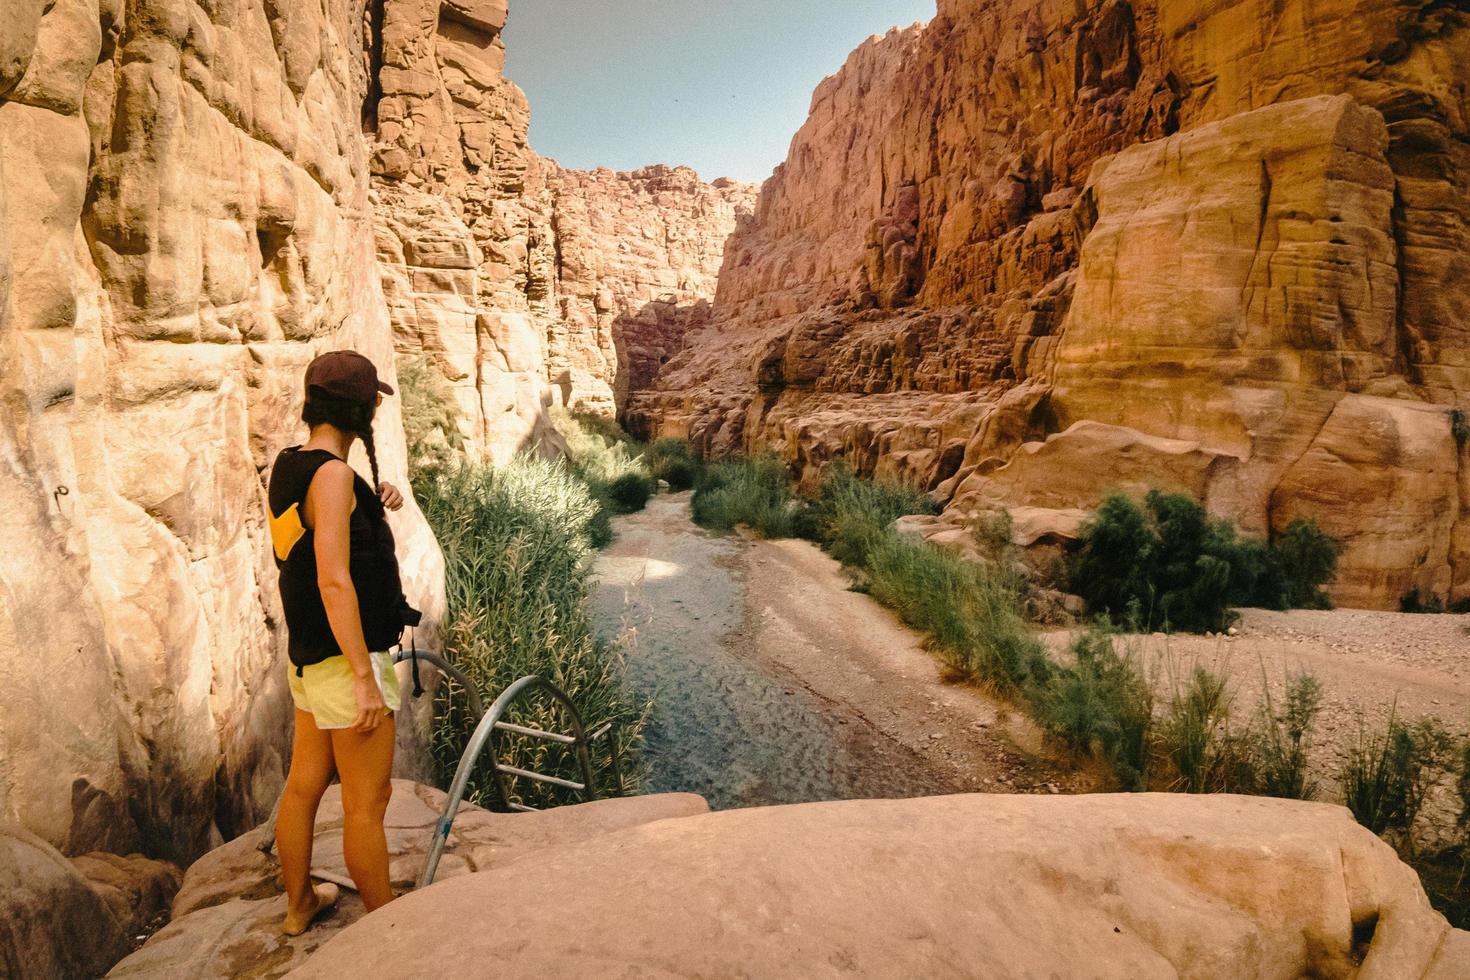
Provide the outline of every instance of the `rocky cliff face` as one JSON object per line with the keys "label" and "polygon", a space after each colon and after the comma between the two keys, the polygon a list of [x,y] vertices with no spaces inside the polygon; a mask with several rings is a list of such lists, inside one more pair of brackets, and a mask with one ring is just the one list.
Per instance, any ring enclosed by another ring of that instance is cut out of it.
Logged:
{"label": "rocky cliff face", "polygon": [[1470,408],[1470,119],[1459,95],[1470,81],[1470,16],[1462,5],[1361,2],[1348,9],[1295,2],[1107,2],[1069,6],[941,0],[934,22],[867,41],[814,95],[811,116],[760,197],[755,220],[729,243],[711,323],[626,410],[630,425],[645,432],[687,432],[712,451],[773,446],[810,476],[839,455],[865,471],[904,477],[938,490],[951,526],[997,506],[1024,506],[1037,535],[1066,534],[1108,488],[1188,490],[1254,532],[1280,531],[1296,517],[1312,517],[1347,544],[1334,594],[1340,604],[1390,606],[1411,589],[1453,600],[1470,597],[1470,468],[1462,413]]}
{"label": "rocky cliff face", "polygon": [[[496,460],[537,442],[556,444],[544,410],[555,401],[610,412],[629,377],[650,375],[712,298],[724,240],[754,189],[726,182],[707,186],[685,168],[579,175],[538,157],[526,146],[528,104],[502,73],[504,0],[332,0],[320,6],[246,0],[201,5],[191,0],[0,0],[0,394],[0,495],[12,534],[0,566],[0,676],[8,692],[0,729],[0,816],[14,818],[67,853],[142,848],[183,859],[258,820],[280,790],[291,714],[283,674],[283,630],[264,524],[263,484],[274,453],[299,438],[300,373],[317,351],[350,345],[370,355],[391,378],[394,350],[431,353],[454,386],[471,444]],[[416,507],[395,521],[411,596],[434,617],[442,601],[442,563]],[[376,426],[384,477],[407,487],[398,403],[389,398]]]}
{"label": "rocky cliff face", "polygon": [[559,444],[546,412],[554,403],[612,415],[632,383],[645,383],[705,315],[737,211],[750,206],[755,189],[729,180],[706,185],[688,168],[655,167],[631,173],[567,171],[528,146],[529,108],[523,92],[503,75],[506,0],[390,0],[372,22],[375,84],[364,119],[375,143],[372,161],[378,254],[399,352],[429,355],[454,387],[463,434],[470,449],[502,463],[517,451]]}
{"label": "rocky cliff face", "polygon": [[[0,221],[0,497],[9,534],[0,561],[0,678],[6,692],[0,720],[0,810],[67,852],[136,850],[187,858],[262,817],[282,785],[290,724],[282,624],[264,518],[264,480],[275,451],[299,439],[300,376],[320,349],[356,346],[392,377],[391,333],[372,253],[367,154],[359,122],[366,90],[362,5],[342,0],[316,5],[230,0],[201,5],[188,0],[2,0],[0,9]],[[442,602],[442,565],[415,506],[394,520],[410,593],[433,617]],[[390,398],[376,424],[384,477],[406,486],[399,409]]]}

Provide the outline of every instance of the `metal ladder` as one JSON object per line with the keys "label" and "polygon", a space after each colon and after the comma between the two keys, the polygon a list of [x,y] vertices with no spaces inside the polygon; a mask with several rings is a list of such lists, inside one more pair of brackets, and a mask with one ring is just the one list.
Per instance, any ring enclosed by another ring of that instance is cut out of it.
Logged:
{"label": "metal ladder", "polygon": [[[437,654],[420,651],[400,651],[394,655],[394,663],[417,658],[442,672],[463,690],[477,724],[455,770],[444,808],[436,824],[426,862],[415,884],[416,889],[432,884],[469,779],[483,749],[492,744],[495,731],[537,738],[574,746],[582,776],[580,783],[495,762],[494,781],[500,804],[505,810],[524,812],[538,809],[511,801],[510,780],[523,778],[584,793],[587,801],[598,799],[588,748],[593,740],[608,737],[615,794],[621,796],[624,790],[614,719],[604,722],[589,734],[573,702],[563,691],[537,675],[526,675],[509,686],[492,704],[488,713],[471,679]],[[514,702],[535,691],[545,692],[564,707],[570,719],[572,734],[563,734],[517,725],[502,719]],[[275,846],[275,820],[280,805],[277,801],[258,849],[269,855]],[[344,887],[356,888],[350,880],[334,877],[329,879]]]}
{"label": "metal ladder", "polygon": [[[478,721],[457,766],[442,813],[436,824],[427,859],[415,885],[417,890],[432,883],[470,777],[483,750],[494,743],[495,732],[504,732],[574,746],[583,781],[579,782],[494,762],[494,783],[501,806],[508,811],[528,812],[538,809],[511,801],[510,780],[522,778],[583,793],[588,801],[598,799],[588,748],[593,740],[609,737],[615,795],[623,795],[623,783],[613,719],[603,723],[589,734],[574,703],[561,689],[535,674],[522,677],[504,690],[486,712],[473,683],[460,671],[435,654],[419,652],[401,652],[395,656],[395,663],[415,657],[438,669],[464,690]],[[571,730],[570,735],[519,725],[503,720],[510,707],[524,696],[538,691],[547,694],[566,710]]]}

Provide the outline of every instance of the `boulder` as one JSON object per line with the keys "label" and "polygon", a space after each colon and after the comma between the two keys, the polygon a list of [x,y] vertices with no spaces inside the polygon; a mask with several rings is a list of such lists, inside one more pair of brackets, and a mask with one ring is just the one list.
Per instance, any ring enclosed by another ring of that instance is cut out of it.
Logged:
{"label": "boulder", "polygon": [[[340,786],[333,785],[325,795],[317,815],[312,874],[344,885],[339,907],[301,937],[287,938],[278,931],[285,908],[274,851],[264,849],[269,828],[264,825],[214,850],[191,865],[172,905],[172,922],[107,975],[128,978],[270,978],[282,976],[329,939],[366,914],[343,862]],[[461,805],[435,880],[512,865],[548,849],[617,832],[647,822],[695,815],[709,811],[703,799],[687,793],[601,800],[529,814],[495,814],[468,803]],[[402,894],[412,888],[423,866],[446,795],[426,785],[395,778],[385,823],[394,889]]]}
{"label": "boulder", "polygon": [[[1156,794],[1045,797],[984,794],[890,801],[855,801],[727,811],[651,824],[539,853],[534,860],[448,880],[396,902],[336,936],[289,976],[296,980],[366,974],[386,980],[482,970],[491,962],[500,976],[735,977],[1159,977],[1210,980],[1322,977],[1404,979],[1470,977],[1470,934],[1453,930],[1429,905],[1413,871],[1341,807],[1247,797]],[[488,926],[458,930],[452,945],[440,942],[446,922],[467,920]],[[435,951],[406,959],[407,948]]]}
{"label": "boulder", "polygon": [[167,912],[169,902],[180,882],[176,866],[135,855],[124,857],[106,854],[84,855],[71,862],[42,839],[13,824],[0,825],[0,973],[21,980],[60,980],[98,976],[133,947],[158,916]]}

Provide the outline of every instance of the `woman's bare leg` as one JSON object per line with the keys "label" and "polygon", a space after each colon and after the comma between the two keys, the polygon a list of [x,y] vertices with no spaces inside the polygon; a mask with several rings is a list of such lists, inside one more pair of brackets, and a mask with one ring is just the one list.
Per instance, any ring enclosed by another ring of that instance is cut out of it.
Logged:
{"label": "woman's bare leg", "polygon": [[312,715],[298,708],[295,712],[295,730],[290,770],[278,813],[276,826],[277,848],[288,901],[287,924],[308,922],[316,911],[319,900],[309,881],[315,818],[319,803],[332,778],[334,770],[333,744],[329,733],[318,729]]}
{"label": "woman's bare leg", "polygon": [[348,870],[369,913],[392,899],[384,819],[391,792],[391,774],[395,741],[395,721],[391,713],[372,731],[365,734],[348,730],[331,731],[333,751],[341,781],[344,816],[344,855]]}

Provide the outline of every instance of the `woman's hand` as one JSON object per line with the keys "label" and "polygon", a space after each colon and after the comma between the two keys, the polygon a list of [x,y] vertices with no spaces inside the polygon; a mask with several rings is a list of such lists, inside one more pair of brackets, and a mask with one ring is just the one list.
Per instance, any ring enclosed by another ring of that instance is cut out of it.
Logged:
{"label": "woman's hand", "polygon": [[404,499],[399,490],[390,483],[385,481],[379,484],[378,492],[381,500],[386,509],[393,511],[399,510],[403,505]]}
{"label": "woman's hand", "polygon": [[351,730],[361,733],[372,732],[382,720],[387,710],[380,688],[372,674],[365,677],[354,677],[354,695],[358,710],[357,715],[350,727]]}

